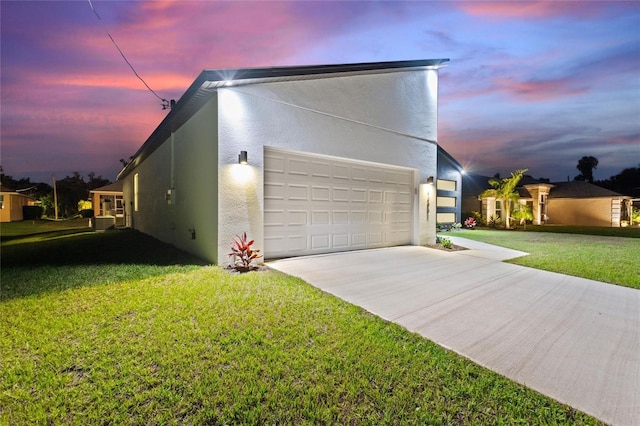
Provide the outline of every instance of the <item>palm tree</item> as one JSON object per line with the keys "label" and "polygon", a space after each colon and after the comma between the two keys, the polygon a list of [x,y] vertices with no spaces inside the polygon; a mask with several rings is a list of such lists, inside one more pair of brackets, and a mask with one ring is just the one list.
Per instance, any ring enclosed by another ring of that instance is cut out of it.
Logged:
{"label": "palm tree", "polygon": [[527,204],[523,205],[524,204],[518,204],[515,209],[513,213],[513,217],[518,220],[520,225],[523,225],[526,231],[526,220],[533,220],[533,215],[531,206]]}
{"label": "palm tree", "polygon": [[486,190],[478,196],[481,198],[490,197],[495,197],[496,199],[504,201],[504,212],[505,226],[508,230],[510,227],[511,204],[518,201],[520,195],[514,190],[524,174],[529,169],[522,169],[511,172],[511,177],[501,178],[493,178],[489,180],[489,183],[493,188]]}

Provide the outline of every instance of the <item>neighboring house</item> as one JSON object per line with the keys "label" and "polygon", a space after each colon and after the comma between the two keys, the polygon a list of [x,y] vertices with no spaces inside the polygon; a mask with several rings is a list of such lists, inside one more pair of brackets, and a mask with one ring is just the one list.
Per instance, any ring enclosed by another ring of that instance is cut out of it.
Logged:
{"label": "neighboring house", "polygon": [[95,216],[114,216],[116,226],[125,226],[125,214],[123,192],[123,182],[119,181],[105,186],[94,189],[90,191],[94,215]]}
{"label": "neighboring house", "polygon": [[0,186],[0,222],[5,222],[22,221],[24,217],[23,214],[23,206],[34,205],[34,200],[30,197],[3,186]]}
{"label": "neighboring house", "polygon": [[[630,220],[632,204],[632,197],[625,196],[583,181],[556,182],[550,183],[537,180],[525,174],[516,190],[520,195],[519,203],[530,205],[533,215],[533,224],[539,225],[544,224],[598,226],[619,227],[626,221]],[[502,218],[503,206],[503,201],[492,197],[477,198],[486,189],[492,188],[487,181],[492,178],[473,174],[469,174],[464,176],[463,191],[463,211],[467,212],[476,211],[480,212],[483,219]]]}
{"label": "neighboring house", "polygon": [[462,178],[465,172],[461,164],[440,146],[438,146],[438,170],[435,184],[436,188],[436,219],[438,223],[449,225],[455,223],[460,223],[464,220],[461,216],[462,212]]}
{"label": "neighboring house", "polygon": [[592,226],[601,226],[620,227],[623,221],[630,222],[632,203],[632,197],[622,195],[607,189],[582,181],[572,181],[568,182],[553,182],[554,187],[548,196],[548,224],[566,224]]}
{"label": "neighboring house", "polygon": [[435,240],[436,198],[432,183],[438,171],[437,135],[438,71],[448,59],[410,61],[203,71],[117,177],[123,185],[125,211],[131,227],[218,264],[227,263],[231,242],[235,235],[246,231],[267,259],[398,245],[431,243]]}

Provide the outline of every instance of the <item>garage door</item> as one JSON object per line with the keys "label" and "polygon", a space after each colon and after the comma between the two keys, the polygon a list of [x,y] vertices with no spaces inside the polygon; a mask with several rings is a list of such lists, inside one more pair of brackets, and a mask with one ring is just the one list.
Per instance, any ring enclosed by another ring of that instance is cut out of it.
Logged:
{"label": "garage door", "polygon": [[264,163],[264,209],[265,257],[270,258],[286,257],[409,244],[411,239],[414,181],[413,170],[368,163],[358,162],[346,159],[266,149]]}

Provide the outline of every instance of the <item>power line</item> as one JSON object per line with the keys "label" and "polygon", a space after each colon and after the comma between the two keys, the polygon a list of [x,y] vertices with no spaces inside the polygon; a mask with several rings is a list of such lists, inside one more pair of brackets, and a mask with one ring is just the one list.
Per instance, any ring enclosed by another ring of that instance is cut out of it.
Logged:
{"label": "power line", "polygon": [[128,60],[125,55],[116,42],[110,33],[104,22],[93,5],[91,0],[88,0],[90,6],[92,10],[102,25],[104,30],[126,63],[130,68],[134,74],[146,87],[150,92],[160,100],[161,100],[163,109],[167,109],[169,106],[169,101],[166,99],[159,96],[145,81],[136,71],[133,66]]}

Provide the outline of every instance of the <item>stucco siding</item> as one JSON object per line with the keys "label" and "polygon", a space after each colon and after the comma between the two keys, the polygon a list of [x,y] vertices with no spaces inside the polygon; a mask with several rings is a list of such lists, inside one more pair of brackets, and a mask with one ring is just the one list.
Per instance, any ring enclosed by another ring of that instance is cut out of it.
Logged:
{"label": "stucco siding", "polygon": [[[611,213],[611,198],[594,198],[572,199],[549,198],[547,208],[548,224],[558,224],[584,226],[612,226]],[[619,226],[619,224],[614,224],[614,226]]]}
{"label": "stucco siding", "polygon": [[[128,224],[138,230],[212,262],[217,261],[217,156],[217,101],[214,97],[145,160],[125,178],[123,189],[127,213],[130,217]],[[138,211],[134,211],[133,179],[137,173],[139,178]]]}
{"label": "stucco siding", "polygon": [[[239,87],[235,89],[246,94],[299,108],[332,115],[347,120],[369,124],[401,133],[433,141],[437,139],[437,92],[438,74],[436,70],[414,72],[406,71],[382,74],[354,76],[282,83],[271,83]],[[419,96],[422,102],[416,101]]]}
{"label": "stucco siding", "polygon": [[[263,247],[263,158],[264,146],[412,168],[416,170],[416,187],[426,182],[428,176],[436,176],[437,134],[437,70],[332,78],[320,80],[273,83],[219,89],[219,150],[218,169],[219,193],[218,262],[227,263],[226,252],[234,235],[246,231],[255,239],[257,248]],[[435,206],[435,193],[421,190],[416,194],[413,240],[415,244],[435,238],[435,208],[431,213],[432,217],[428,220],[425,197],[430,197],[431,206]],[[248,151],[249,166],[237,165],[240,150]],[[248,176],[238,177],[243,168]]]}
{"label": "stucco siding", "polygon": [[23,206],[29,205],[29,197],[16,193],[5,192],[3,195],[3,207],[0,211],[0,222],[4,222],[23,221]]}

